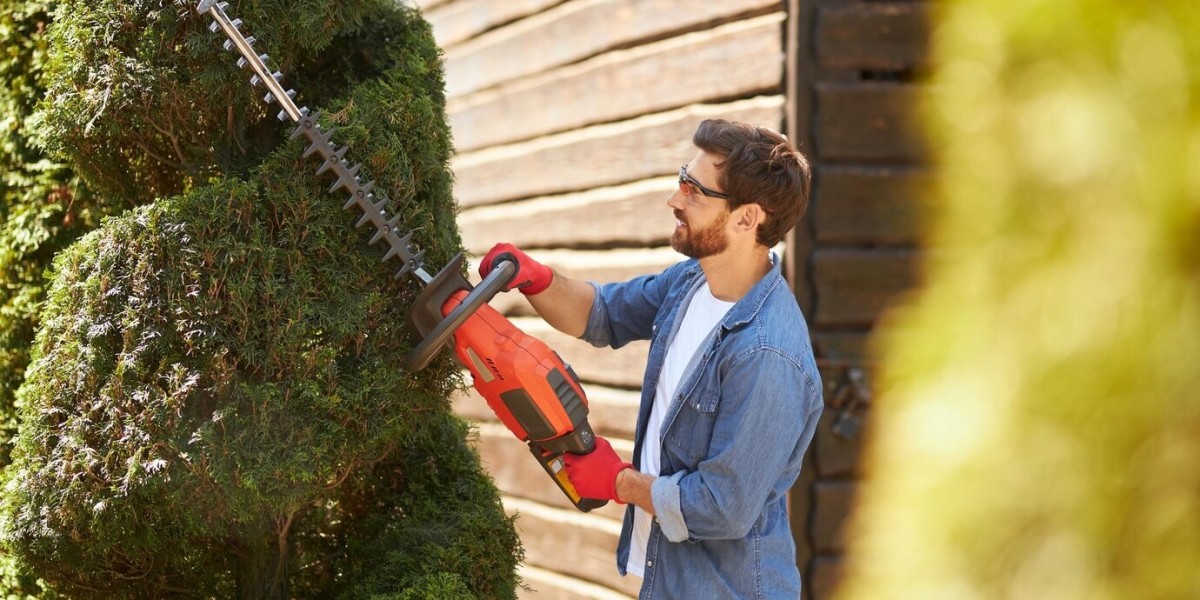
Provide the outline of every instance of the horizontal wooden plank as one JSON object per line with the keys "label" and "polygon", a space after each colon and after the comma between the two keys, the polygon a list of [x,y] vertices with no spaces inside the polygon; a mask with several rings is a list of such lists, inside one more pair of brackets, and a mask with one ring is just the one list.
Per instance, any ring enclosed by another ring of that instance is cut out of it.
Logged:
{"label": "horizontal wooden plank", "polygon": [[[635,249],[621,249],[606,251],[585,251],[542,249],[528,249],[529,255],[549,266],[557,272],[576,279],[601,283],[625,281],[641,275],[660,272],[669,266],[686,258],[667,247]],[[536,314],[525,297],[517,291],[498,295],[489,303],[492,307],[509,316],[530,316]],[[494,242],[506,239],[499,236],[492,236],[489,240],[475,248],[470,267],[471,281],[478,284],[478,258],[488,250]]]}
{"label": "horizontal wooden plank", "polygon": [[677,185],[675,177],[660,177],[619,186],[492,206],[485,206],[460,212],[458,221],[464,240],[503,239],[522,247],[536,248],[555,247],[651,246],[667,244],[676,224],[674,213],[665,203]]}
{"label": "horizontal wooden plank", "polygon": [[845,570],[843,560],[838,556],[819,556],[812,561],[807,573],[809,580],[807,587],[808,593],[803,596],[812,600],[831,600],[835,597],[835,593],[844,575]]}
{"label": "horizontal wooden plank", "polygon": [[430,22],[438,45],[444,49],[449,49],[462,42],[497,27],[546,10],[564,0],[463,0],[457,1],[435,0],[420,0],[426,20]]}
{"label": "horizontal wooden plank", "polygon": [[[584,385],[584,391],[588,401],[589,413],[588,420],[594,432],[605,437],[632,440],[636,424],[637,412],[640,402],[640,392],[633,390],[625,390],[596,385]],[[476,422],[498,422],[496,416],[483,398],[471,387],[465,391],[454,394],[452,399],[455,412],[461,416]]]}
{"label": "horizontal wooden plank", "polygon": [[[865,331],[830,331],[818,329],[812,335],[814,350],[823,379],[827,386],[832,386],[834,376],[841,376],[845,368],[851,366],[862,366],[872,364],[869,334]],[[835,375],[826,375],[827,372]]]}
{"label": "horizontal wooden plank", "polygon": [[516,591],[519,600],[633,600],[634,596],[574,578],[561,575],[556,572],[527,565],[519,565],[518,572],[524,586]]}
{"label": "horizontal wooden plank", "polygon": [[594,124],[628,119],[637,115],[660,112],[692,104],[775,93],[781,91],[783,67],[781,14],[771,14],[626,50],[612,52],[530,78],[448,101],[447,108],[458,152],[466,152],[478,148],[517,141]]}
{"label": "horizontal wooden plank", "polygon": [[814,498],[812,529],[812,537],[816,551],[820,553],[841,553],[846,546],[845,529],[858,485],[852,481],[819,481],[813,486]]}
{"label": "horizontal wooden plank", "polygon": [[[577,511],[529,451],[527,444],[518,439],[499,423],[478,423],[479,438],[478,449],[485,469],[494,479],[498,488],[509,496],[569,511]],[[588,516],[605,518],[618,525],[624,514],[624,506],[611,502],[603,507],[589,511]]]}
{"label": "horizontal wooden plank", "polygon": [[506,509],[519,515],[515,525],[525,550],[525,562],[530,565],[612,588],[625,594],[636,595],[640,587],[641,579],[633,577],[621,577],[616,570],[615,550],[621,524],[599,517],[581,513],[573,509],[567,510],[551,508],[532,502],[506,497],[504,501]]}
{"label": "horizontal wooden plank", "polygon": [[924,148],[914,114],[914,109],[920,89],[917,85],[885,83],[817,83],[817,104],[815,129],[816,147],[820,161],[843,160],[919,162],[924,158]]}
{"label": "horizontal wooden plank", "polygon": [[923,203],[921,198],[927,194],[931,180],[930,173],[926,170],[911,168],[825,166],[820,169],[814,191],[813,215],[818,243],[828,245],[868,244],[873,245],[912,245],[918,242],[923,221]]}
{"label": "horizontal wooden plank", "polygon": [[929,4],[922,2],[872,2],[820,7],[817,12],[814,44],[818,63],[824,67],[888,71],[908,71],[925,64],[927,60],[930,23]]}
{"label": "horizontal wooden plank", "polygon": [[[472,38],[446,52],[446,85],[448,97],[455,97],[585,59],[614,48],[627,47],[734,18],[782,11],[783,5],[777,0],[723,0],[717,3],[706,0],[576,0],[563,3],[530,17]],[[494,2],[481,2],[486,6]]]}
{"label": "horizontal wooden plank", "polygon": [[584,382],[630,389],[640,388],[642,382],[649,346],[649,341],[633,342],[617,350],[593,347],[586,342],[559,332],[538,318],[520,317],[511,320],[527,333],[542,340],[562,356],[573,368]]}
{"label": "horizontal wooden plank", "polygon": [[696,153],[691,138],[700,121],[707,118],[721,118],[748,122],[778,129],[783,121],[784,97],[764,96],[726,104],[696,105],[621,122],[596,126],[511,145],[507,145],[459,155],[452,163],[457,201],[465,208],[507,200],[566,193],[662,176],[674,176],[679,164],[686,163]]}
{"label": "horizontal wooden plank", "polygon": [[918,251],[905,249],[817,249],[813,259],[813,276],[816,287],[816,326],[846,325],[869,326],[905,291],[911,288],[915,280]]}

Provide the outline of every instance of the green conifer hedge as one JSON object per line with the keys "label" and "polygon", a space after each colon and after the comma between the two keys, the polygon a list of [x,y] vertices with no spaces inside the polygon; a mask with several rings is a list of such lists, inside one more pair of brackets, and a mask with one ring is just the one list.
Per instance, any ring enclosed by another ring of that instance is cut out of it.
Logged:
{"label": "green conifer hedge", "polygon": [[[405,316],[417,289],[409,280],[393,280],[396,264],[385,264],[328,187],[265,105],[190,1],[60,1],[49,36],[45,99],[34,114],[40,144],[75,169],[96,195],[135,205],[58,255],[30,369],[19,393],[24,406],[0,511],[0,533],[9,552],[56,590],[78,597],[290,597],[513,598],[520,547],[495,489],[466,442],[467,430],[449,409],[447,397],[459,381],[448,355],[417,375],[401,369],[412,343]],[[448,164],[451,146],[445,114],[440,56],[428,26],[416,11],[388,0],[301,2],[257,0],[229,4],[309,107],[322,110],[353,154],[429,252],[429,263],[440,266],[460,248]]]}
{"label": "green conifer hedge", "polygon": [[46,28],[50,21],[47,1],[13,1],[0,6],[0,47],[6,51],[0,57],[0,153],[0,465],[7,464],[11,438],[16,428],[14,395],[24,376],[46,286],[45,274],[54,255],[85,232],[97,226],[102,216],[129,207],[104,203],[88,192],[66,164],[51,159],[35,145],[32,119],[37,102],[44,96],[43,73],[47,52]]}

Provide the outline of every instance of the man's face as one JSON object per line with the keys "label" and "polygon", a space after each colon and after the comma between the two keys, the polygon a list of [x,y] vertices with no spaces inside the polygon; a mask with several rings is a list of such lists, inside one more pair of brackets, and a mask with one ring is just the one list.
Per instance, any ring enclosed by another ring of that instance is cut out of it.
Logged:
{"label": "man's face", "polygon": [[701,186],[711,192],[722,193],[716,186],[717,174],[714,157],[702,151],[681,171],[679,187],[668,201],[678,221],[671,238],[671,247],[687,257],[700,259],[719,254],[727,249],[729,242],[727,228],[729,213],[727,200],[707,195]]}
{"label": "man's face", "polygon": [[677,209],[676,216],[682,224],[677,226],[671,237],[671,246],[678,252],[691,258],[700,259],[719,254],[728,248],[728,238],[725,230],[728,220],[728,211],[723,210],[706,225],[699,225],[700,229],[694,229],[697,225],[693,219],[690,226],[684,221],[685,217]]}

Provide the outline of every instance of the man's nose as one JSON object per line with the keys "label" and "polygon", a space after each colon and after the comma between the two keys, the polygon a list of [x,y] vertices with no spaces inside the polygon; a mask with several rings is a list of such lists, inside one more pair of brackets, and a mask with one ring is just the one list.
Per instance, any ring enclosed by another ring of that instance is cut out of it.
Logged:
{"label": "man's nose", "polygon": [[677,186],[673,193],[668,198],[666,204],[673,209],[682,210],[686,205],[683,193]]}

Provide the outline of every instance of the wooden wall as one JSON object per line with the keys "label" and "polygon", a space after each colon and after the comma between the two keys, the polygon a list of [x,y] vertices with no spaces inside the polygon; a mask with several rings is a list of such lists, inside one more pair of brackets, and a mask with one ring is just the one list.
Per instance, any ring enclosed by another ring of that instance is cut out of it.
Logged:
{"label": "wooden wall", "polygon": [[859,449],[870,414],[873,362],[868,350],[870,333],[890,304],[914,283],[921,212],[922,187],[929,175],[920,138],[915,127],[914,103],[926,54],[931,2],[899,0],[790,0],[788,109],[794,138],[805,143],[815,164],[814,196],[806,226],[796,233],[792,252],[807,260],[794,260],[793,282],[809,320],[826,390],[826,410],[793,500],[793,526],[801,545],[807,599],[830,599],[841,572],[844,522],[852,509],[859,471]]}
{"label": "wooden wall", "polygon": [[[569,275],[599,281],[612,281],[662,269],[680,258],[667,245],[675,220],[665,203],[674,186],[678,168],[695,154],[689,138],[700,119],[716,116],[749,121],[779,129],[784,128],[785,4],[779,0],[419,0],[446,57],[448,108],[458,153],[454,165],[462,231],[468,251],[480,255],[496,242],[509,240]],[[623,507],[612,505],[585,515],[570,507],[517,440],[501,427],[479,397],[466,396],[455,402],[458,410],[478,423],[480,451],[488,469],[506,495],[505,504],[515,514],[526,553],[524,598],[546,599],[573,598],[615,599],[636,597],[639,580],[616,574],[614,553]],[[526,302],[515,292],[492,301],[527,331],[555,347],[586,382],[593,426],[625,456],[630,457],[638,394],[648,345],[635,343],[618,351],[599,350],[555,332],[534,317]]]}

